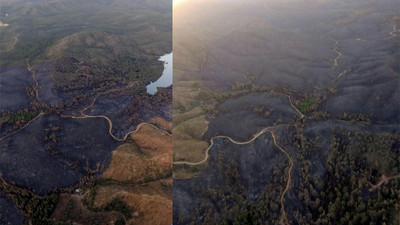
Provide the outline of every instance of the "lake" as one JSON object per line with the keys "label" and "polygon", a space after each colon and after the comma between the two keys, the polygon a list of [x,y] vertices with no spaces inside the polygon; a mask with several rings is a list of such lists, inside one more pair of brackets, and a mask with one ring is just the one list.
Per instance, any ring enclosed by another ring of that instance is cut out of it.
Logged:
{"label": "lake", "polygon": [[157,81],[153,82],[146,86],[147,92],[148,93],[152,95],[154,95],[157,91],[157,87],[167,87],[171,85],[173,81],[172,73],[173,61],[173,54],[172,52],[161,56],[159,60],[164,62],[164,70],[162,75]]}

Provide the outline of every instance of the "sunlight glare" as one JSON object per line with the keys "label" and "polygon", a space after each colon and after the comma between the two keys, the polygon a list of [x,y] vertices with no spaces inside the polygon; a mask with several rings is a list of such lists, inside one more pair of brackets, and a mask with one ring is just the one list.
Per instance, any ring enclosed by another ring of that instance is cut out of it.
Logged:
{"label": "sunlight glare", "polygon": [[178,6],[183,2],[189,1],[187,0],[173,0],[173,5],[174,7]]}

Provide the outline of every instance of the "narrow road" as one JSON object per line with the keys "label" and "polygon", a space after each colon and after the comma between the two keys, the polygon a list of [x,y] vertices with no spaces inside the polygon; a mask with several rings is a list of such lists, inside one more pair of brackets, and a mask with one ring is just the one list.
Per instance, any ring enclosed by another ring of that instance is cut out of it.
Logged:
{"label": "narrow road", "polygon": [[339,41],[335,39],[330,36],[329,38],[333,41],[335,41],[335,43],[334,43],[332,51],[333,51],[339,55],[333,59],[334,63],[333,68],[334,66],[334,68],[338,66],[338,60],[342,57],[342,53],[338,50],[338,47]]}
{"label": "narrow road", "polygon": [[[202,164],[208,160],[209,156],[209,151],[212,147],[214,144],[214,139],[219,138],[225,138],[235,144],[242,145],[248,144],[252,142],[256,139],[261,135],[268,131],[271,132],[270,129],[272,129],[276,127],[284,125],[289,125],[287,124],[282,124],[280,125],[272,126],[265,128],[259,132],[252,136],[254,137],[249,140],[243,142],[237,141],[228,136],[218,135],[220,136],[215,136],[211,138],[209,147],[206,149],[205,153],[205,157],[203,160],[196,162],[183,161],[179,161],[173,162],[173,164],[178,165],[189,165],[193,166]],[[283,94],[288,97],[291,107],[300,115],[300,119],[306,117],[297,109],[293,103],[290,95],[286,94]],[[206,129],[203,133],[205,133]]]}
{"label": "narrow road", "polygon": [[31,120],[21,128],[17,130],[12,133],[0,138],[0,141],[4,140],[4,139],[14,135],[24,129],[28,126],[34,121],[38,119],[40,117],[46,114],[42,112],[40,113],[36,116],[36,117]]}
{"label": "narrow road", "polygon": [[[207,161],[209,156],[209,151],[212,147],[214,143],[214,139],[219,138],[225,138],[232,142],[232,143],[240,145],[248,144],[252,142],[256,139],[261,135],[268,131],[273,128],[285,125],[290,125],[288,124],[281,124],[279,125],[266,127],[259,132],[253,135],[253,136],[250,140],[242,142],[238,141],[237,141],[228,136],[221,135],[212,137],[210,141],[210,146],[206,149],[205,154],[205,158],[202,160],[198,162],[180,161],[173,162],[173,164],[178,165],[183,165],[183,164],[195,166],[193,165],[199,165]],[[300,120],[306,116],[300,112],[295,106],[292,101],[291,96],[287,94],[283,94],[288,97],[291,107],[300,115]],[[203,134],[207,131],[207,127],[203,133]]]}
{"label": "narrow road", "polygon": [[28,59],[26,59],[27,66],[27,70],[32,74],[32,78],[34,82],[34,86],[33,87],[35,91],[35,95],[36,99],[40,102],[44,102],[40,99],[39,94],[39,85],[36,79],[36,76],[35,71],[31,66]]}
{"label": "narrow road", "polygon": [[88,115],[84,113],[87,110],[94,105],[95,102],[99,96],[107,94],[129,88],[135,85],[138,82],[133,82],[128,85],[122,88],[117,88],[101,93],[97,94],[89,105],[83,108],[79,111],[81,115],[82,116],[62,115],[60,116],[63,118],[81,119],[92,118],[100,118],[104,119],[108,122],[109,126],[109,127],[108,131],[110,136],[115,140],[120,142],[126,140],[130,134],[131,134],[138,131],[141,126],[146,124],[151,126],[157,129],[170,136],[173,135],[159,128],[152,124],[144,122],[139,124],[134,131],[131,131],[125,134],[123,138],[119,138],[115,136],[112,132],[113,128],[113,124],[111,120],[107,116],[103,115]]}
{"label": "narrow road", "polygon": [[[279,221],[279,225],[285,225],[289,224],[285,208],[285,196],[290,187],[291,182],[292,172],[294,166],[294,162],[292,158],[287,151],[280,146],[277,142],[277,137],[273,130],[275,128],[281,126],[290,125],[288,124],[280,124],[282,125],[271,126],[263,129],[259,132],[254,135],[250,140],[242,142],[235,140],[228,136],[216,136],[211,138],[209,147],[205,150],[205,156],[203,160],[197,162],[181,161],[177,161],[172,163],[175,165],[185,165],[194,166],[199,165],[204,163],[208,160],[209,156],[209,152],[214,144],[214,139],[219,138],[226,138],[231,142],[238,145],[243,145],[248,144],[254,141],[261,135],[267,132],[270,132],[274,144],[281,152],[285,154],[289,162],[288,177],[285,188],[282,193],[280,198],[281,208],[281,215]],[[291,96],[287,94],[284,94],[288,97],[291,107],[300,115],[300,119],[305,117],[295,106],[292,101]]]}
{"label": "narrow road", "polygon": [[238,145],[243,145],[248,144],[252,142],[258,138],[261,135],[267,132],[276,127],[287,125],[289,124],[280,124],[282,125],[278,125],[269,127],[263,129],[259,132],[254,135],[250,140],[242,142],[238,141],[235,140],[228,136],[218,135],[220,136],[215,136],[211,138],[209,147],[206,149],[205,154],[205,158],[202,160],[197,162],[181,161],[177,161],[172,163],[175,165],[188,165],[192,166],[199,165],[204,163],[208,160],[209,156],[209,152],[212,147],[213,147],[214,143],[214,139],[221,138],[225,138],[229,140],[231,142]]}
{"label": "narrow road", "polygon": [[284,190],[280,198],[281,206],[281,216],[279,220],[279,225],[284,225],[288,224],[288,220],[287,218],[284,204],[285,200],[285,196],[287,192],[290,188],[291,179],[294,162],[292,158],[287,151],[282,148],[277,142],[277,140],[276,135],[272,129],[278,127],[278,126],[289,125],[287,124],[281,124],[283,125],[279,125],[265,128],[256,134],[254,137],[247,141],[241,142],[235,140],[230,137],[226,136],[216,136],[212,138],[210,142],[211,142],[210,146],[208,147],[205,153],[205,158],[202,160],[198,162],[193,162],[183,161],[173,162],[174,165],[187,165],[192,166],[199,165],[204,163],[208,160],[209,156],[209,152],[212,147],[213,147],[214,143],[214,139],[219,138],[225,138],[229,140],[231,142],[238,145],[243,145],[248,144],[252,142],[258,138],[261,135],[269,131],[271,135],[273,140],[274,145],[282,152],[285,154],[289,162],[288,177],[286,185]]}
{"label": "narrow road", "polygon": [[[335,42],[333,46],[332,51],[338,54],[338,56],[334,58],[333,68],[336,68],[339,64],[338,65],[338,61],[343,55],[343,53],[338,50],[338,46],[340,42],[340,41],[333,38],[334,37],[329,36],[330,39]],[[338,81],[346,74],[351,71],[352,68],[351,65],[349,66],[338,74],[336,78],[331,81],[325,88],[325,89],[329,88]]]}
{"label": "narrow road", "polygon": [[346,74],[350,71],[351,71],[351,66],[348,67],[344,70],[338,74],[338,76],[329,83],[325,88],[325,89],[331,87],[338,81]]}
{"label": "narrow road", "polygon": [[138,131],[141,126],[145,125],[149,125],[157,129],[170,136],[172,135],[166,131],[163,130],[154,125],[149,123],[143,122],[138,125],[134,131],[131,131],[125,134],[123,138],[117,138],[117,137],[113,135],[112,131],[113,125],[112,121],[106,116],[102,115],[93,116],[89,115],[78,116],[64,115],[60,115],[61,118],[83,119],[92,118],[102,118],[108,121],[109,127],[108,131],[111,137],[115,140],[119,142],[124,141],[128,138],[129,135]]}
{"label": "narrow road", "polygon": [[300,119],[304,118],[306,116],[300,112],[295,106],[292,101],[291,96],[287,94],[284,94],[288,97],[291,107],[300,115]]}
{"label": "narrow road", "polygon": [[[139,124],[134,131],[131,131],[125,134],[123,138],[119,138],[117,137],[112,133],[113,125],[112,121],[106,116],[104,115],[95,115],[97,116],[89,115],[88,115],[83,112],[93,106],[97,98],[102,95],[110,93],[116,91],[125,89],[133,86],[136,82],[132,82],[134,83],[131,83],[125,87],[117,89],[113,89],[100,94],[96,95],[90,105],[89,105],[85,107],[79,111],[81,115],[81,116],[64,115],[60,115],[61,118],[84,119],[91,118],[100,118],[104,119],[108,122],[109,126],[108,132],[113,139],[119,142],[125,141],[128,137],[131,134],[137,132],[140,128],[142,126],[146,124],[151,126],[156,129],[161,131],[166,134],[170,136],[172,136],[172,134],[168,133],[169,132],[163,130],[152,124],[144,122]],[[29,126],[33,121],[46,114],[42,112],[39,114],[33,119],[26,124],[20,129],[10,134],[0,138],[0,142],[6,138],[14,135]],[[32,76],[35,82],[34,89],[35,87],[36,95],[37,99],[42,102],[38,96],[38,84],[35,78],[35,73],[33,69],[31,67],[28,60],[25,61],[27,61],[28,69],[32,74]]]}
{"label": "narrow road", "polygon": [[281,204],[281,216],[279,220],[279,224],[282,225],[284,225],[289,224],[286,213],[284,204],[285,198],[285,196],[290,187],[292,172],[292,171],[294,164],[292,157],[288,154],[288,152],[278,145],[277,141],[275,140],[277,139],[275,134],[272,130],[268,131],[271,133],[275,146],[282,152],[285,154],[289,161],[288,179],[287,180],[286,186],[283,192],[282,193],[280,200]]}

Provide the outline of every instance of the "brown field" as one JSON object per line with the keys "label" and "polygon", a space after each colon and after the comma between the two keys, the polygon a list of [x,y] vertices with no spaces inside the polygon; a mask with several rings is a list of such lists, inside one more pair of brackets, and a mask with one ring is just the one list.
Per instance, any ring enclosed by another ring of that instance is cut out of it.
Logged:
{"label": "brown field", "polygon": [[126,224],[138,224],[161,225],[166,225],[171,224],[172,218],[172,179],[167,179],[139,185],[135,185],[131,187],[113,185],[100,187],[97,193],[94,203],[94,207],[98,208],[102,208],[109,202],[118,197],[125,201],[134,211],[131,219]]}
{"label": "brown field", "polygon": [[161,128],[169,132],[170,134],[172,131],[172,122],[167,121],[159,117],[156,117],[151,119],[151,123],[155,124],[156,126]]}
{"label": "brown field", "polygon": [[71,194],[61,194],[59,197],[59,201],[55,210],[52,215],[52,219],[59,221],[70,221],[72,216],[74,222],[78,224],[90,224],[95,222],[93,221],[98,221],[105,225],[114,225],[115,221],[122,215],[118,212],[113,211],[109,212],[95,212],[91,211],[81,202],[82,196]]}
{"label": "brown field", "polygon": [[185,120],[174,127],[173,133],[174,153],[174,161],[186,161],[194,162],[201,161],[205,156],[205,150],[208,148],[209,144],[207,141],[202,140],[202,136],[208,127],[208,122],[204,114],[199,116]]}
{"label": "brown field", "polygon": [[170,136],[155,128],[149,125],[144,125],[139,128],[138,132],[133,133],[130,137],[135,143],[127,143],[120,146],[112,152],[112,159],[110,165],[101,177],[108,178],[116,181],[123,182],[141,183],[162,178],[171,174],[172,148],[172,140]]}
{"label": "brown field", "polygon": [[[135,132],[130,135],[127,143],[122,144],[112,152],[112,158],[109,166],[98,181],[93,184],[91,188],[82,188],[81,195],[65,193],[60,195],[60,200],[57,205],[56,210],[52,213],[52,218],[58,221],[71,221],[75,224],[108,224],[113,225],[119,219],[123,219],[127,225],[132,224],[167,225],[172,224],[172,139],[171,135],[149,124],[144,124]],[[132,210],[127,215],[113,210],[109,211],[105,208],[115,199],[119,199]],[[168,128],[170,124],[160,118],[154,118],[153,122],[157,124],[161,124]]]}

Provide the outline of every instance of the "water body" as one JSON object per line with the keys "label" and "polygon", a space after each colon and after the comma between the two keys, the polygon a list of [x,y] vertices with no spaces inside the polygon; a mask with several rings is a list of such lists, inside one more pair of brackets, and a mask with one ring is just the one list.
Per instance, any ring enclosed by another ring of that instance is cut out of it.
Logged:
{"label": "water body", "polygon": [[160,57],[159,61],[164,61],[164,70],[162,75],[157,81],[153,82],[146,86],[147,90],[147,93],[154,95],[157,91],[157,87],[167,87],[171,85],[173,81],[172,73],[173,61],[173,53],[171,52]]}

